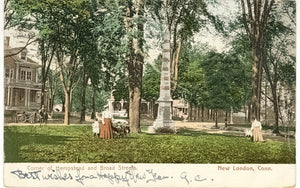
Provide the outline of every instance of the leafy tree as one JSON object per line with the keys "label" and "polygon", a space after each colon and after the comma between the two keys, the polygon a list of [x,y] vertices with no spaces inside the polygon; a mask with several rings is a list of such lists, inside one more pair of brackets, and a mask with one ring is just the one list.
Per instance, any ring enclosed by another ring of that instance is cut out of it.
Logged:
{"label": "leafy tree", "polygon": [[[202,108],[202,112],[205,105],[206,89],[206,84],[204,78],[204,73],[201,64],[205,55],[203,51],[197,48],[193,48],[189,45],[185,44],[182,48],[182,54],[180,58],[181,63],[179,67],[178,83],[176,91],[174,93],[175,98],[184,98],[188,103],[190,108],[189,117],[187,118],[191,119],[193,118],[192,113],[191,107]],[[203,118],[203,112],[202,115]]]}
{"label": "leafy tree", "polygon": [[[59,43],[57,47],[56,53],[56,57],[58,62],[58,66],[60,71],[60,77],[65,95],[65,113],[64,124],[69,124],[70,109],[72,94],[74,87],[74,83],[79,80],[76,76],[80,67],[80,62],[82,62],[79,58],[82,51],[84,52],[84,46],[81,42],[86,40],[87,34],[90,30],[90,24],[89,20],[90,16],[89,12],[87,10],[87,2],[74,0],[75,1],[69,1],[65,3],[60,1],[52,2],[53,4],[51,5],[52,9],[57,10],[57,21],[55,25],[55,28],[58,34],[58,39]],[[68,60],[65,59],[68,58]]]}
{"label": "leafy tree", "polygon": [[113,95],[115,99],[115,100],[119,101],[123,99],[124,100],[128,101],[129,97],[129,95],[128,90],[129,92],[128,85],[128,79],[124,74],[123,76],[119,78],[116,82],[114,87],[113,88]]}
{"label": "leafy tree", "polygon": [[[247,94],[247,82],[245,82],[245,78],[247,80],[246,72],[248,72],[247,65],[243,64],[240,60],[237,55],[231,52],[226,53],[217,53],[212,51],[207,53],[207,55],[203,59],[200,65],[203,71],[204,75],[202,79],[203,85],[205,84],[205,87],[202,86],[202,93],[205,93],[204,97],[202,100],[209,109],[214,109],[216,114],[215,116],[216,118],[219,110],[230,111],[232,107],[236,111],[240,110],[244,103],[244,100]],[[217,126],[217,118],[216,119],[216,128]]]}
{"label": "leafy tree", "polygon": [[159,97],[160,86],[160,82],[161,62],[161,56],[159,56],[159,58],[155,60],[153,65],[151,64],[146,64],[145,71],[143,78],[143,87],[142,98],[150,102],[155,102]]}
{"label": "leafy tree", "polygon": [[295,54],[292,52],[295,47],[295,40],[294,23],[291,18],[289,22],[285,20],[287,16],[293,15],[293,7],[295,7],[295,3],[288,5],[293,6],[289,10],[286,4],[283,5],[285,9],[284,10],[286,14],[282,14],[278,9],[278,8],[273,11],[270,16],[269,23],[270,26],[267,28],[266,35],[266,49],[265,53],[266,61],[263,65],[265,71],[266,77],[270,85],[272,96],[269,100],[273,103],[274,117],[275,121],[273,133],[279,133],[279,104],[278,97],[281,93],[278,93],[278,85],[286,83],[291,86],[295,81]]}
{"label": "leafy tree", "polygon": [[[126,45],[124,40],[125,34],[125,28],[123,20],[124,18],[124,9],[120,1],[99,1],[93,0],[95,1],[91,1],[90,11],[91,12],[91,17],[95,25],[93,29],[93,35],[96,39],[90,41],[95,43],[97,47],[91,47],[98,50],[94,56],[91,56],[90,52],[86,53],[86,58],[87,60],[84,64],[87,70],[87,75],[91,82],[92,90],[93,93],[96,94],[95,92],[102,90],[109,92],[116,89],[116,84],[125,77],[126,68],[125,57],[126,49]],[[95,114],[95,96],[97,95],[92,95],[93,100],[92,105],[93,112],[91,117],[93,118]],[[127,99],[128,97],[128,91],[127,93]]]}
{"label": "leafy tree", "polygon": [[260,118],[260,111],[261,91],[262,73],[263,57],[265,48],[264,48],[266,29],[268,25],[268,21],[270,13],[273,7],[274,0],[268,1],[270,0],[247,0],[245,5],[245,0],[241,0],[241,6],[243,18],[243,23],[248,37],[251,45],[252,57],[252,71],[253,69],[252,78],[252,97],[251,102],[252,106],[251,111],[252,111],[251,115],[259,120]]}

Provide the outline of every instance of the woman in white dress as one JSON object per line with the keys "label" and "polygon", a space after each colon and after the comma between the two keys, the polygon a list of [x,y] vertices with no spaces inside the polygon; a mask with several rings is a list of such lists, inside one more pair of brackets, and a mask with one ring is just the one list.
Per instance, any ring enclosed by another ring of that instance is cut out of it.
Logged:
{"label": "woman in white dress", "polygon": [[260,122],[255,119],[254,120],[252,123],[251,129],[253,137],[253,141],[256,142],[260,142],[264,141],[262,135],[262,127]]}

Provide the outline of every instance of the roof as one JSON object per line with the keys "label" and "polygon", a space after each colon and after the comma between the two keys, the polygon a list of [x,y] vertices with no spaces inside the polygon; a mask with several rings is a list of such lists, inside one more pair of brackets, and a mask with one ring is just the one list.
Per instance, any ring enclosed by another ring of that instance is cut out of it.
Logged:
{"label": "roof", "polygon": [[26,47],[24,50],[23,48],[25,47],[10,48],[12,47],[6,46],[5,45],[4,53],[5,55],[9,54],[13,54],[18,52],[21,51],[26,51],[27,53],[27,51]]}
{"label": "roof", "polygon": [[[13,55],[11,54],[13,54],[17,53],[21,50],[27,52],[27,48],[23,49],[23,47],[18,47],[16,48],[9,48],[4,50],[4,58],[4,62],[13,63],[17,63],[17,62],[21,64],[22,65],[27,65],[31,67],[38,67],[42,66],[40,65],[35,61],[28,57],[24,60],[19,57],[19,54]],[[7,55],[11,55],[13,56],[5,57]]]}

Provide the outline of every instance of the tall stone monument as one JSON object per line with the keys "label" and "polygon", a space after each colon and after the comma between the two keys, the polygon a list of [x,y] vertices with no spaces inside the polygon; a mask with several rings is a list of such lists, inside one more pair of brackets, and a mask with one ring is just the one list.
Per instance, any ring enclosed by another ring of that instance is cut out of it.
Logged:
{"label": "tall stone monument", "polygon": [[167,127],[171,129],[175,129],[175,124],[173,120],[172,119],[172,112],[171,114],[172,108],[171,110],[172,105],[171,105],[173,100],[172,100],[170,92],[171,87],[170,82],[170,33],[168,29],[166,29],[164,33],[164,37],[162,55],[162,67],[161,71],[160,92],[160,96],[157,102],[159,103],[157,118],[153,124],[153,129],[155,130],[162,127]]}

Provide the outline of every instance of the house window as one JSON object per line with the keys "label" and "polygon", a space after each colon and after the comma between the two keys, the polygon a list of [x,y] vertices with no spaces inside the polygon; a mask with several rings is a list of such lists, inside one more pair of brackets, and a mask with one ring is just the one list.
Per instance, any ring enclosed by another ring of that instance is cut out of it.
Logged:
{"label": "house window", "polygon": [[12,68],[11,70],[8,66],[6,67],[5,68],[5,78],[9,79],[7,78],[13,78],[13,74],[14,72]]}
{"label": "house window", "polygon": [[26,52],[21,52],[21,59],[25,60],[26,58]]}
{"label": "house window", "polygon": [[21,80],[25,80],[26,76],[26,71],[25,70],[21,70]]}
{"label": "house window", "polygon": [[10,70],[9,67],[5,67],[5,78],[9,78],[9,74]]}
{"label": "house window", "polygon": [[14,70],[12,69],[10,69],[10,78],[14,78],[13,77]]}
{"label": "house window", "polygon": [[21,70],[21,80],[25,80],[30,81],[32,80],[32,74],[31,70]]}
{"label": "house window", "polygon": [[27,72],[27,79],[25,80],[30,80],[31,82],[31,71],[29,72]]}

